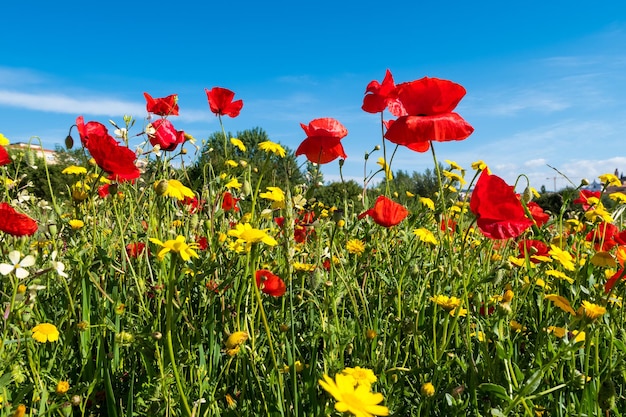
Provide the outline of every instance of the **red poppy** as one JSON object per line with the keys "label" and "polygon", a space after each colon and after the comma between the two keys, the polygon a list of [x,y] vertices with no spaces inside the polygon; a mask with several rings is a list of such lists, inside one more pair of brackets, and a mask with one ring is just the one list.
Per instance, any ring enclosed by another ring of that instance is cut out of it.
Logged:
{"label": "red poppy", "polygon": [[140,176],[140,172],[135,164],[136,154],[131,150],[124,146],[120,146],[116,140],[108,134],[107,128],[97,122],[88,122],[85,126],[82,115],[77,118],[77,125],[83,143],[100,168],[109,174],[109,178],[119,181],[123,181],[134,180]]}
{"label": "red poppy", "polygon": [[383,112],[387,107],[391,113],[397,117],[406,115],[404,108],[395,93],[395,84],[391,72],[387,69],[385,77],[382,84],[375,80],[370,82],[366,88],[366,94],[363,100],[362,110],[371,113]]}
{"label": "red poppy", "polygon": [[0,231],[15,236],[31,236],[36,232],[38,227],[36,221],[26,215],[17,212],[7,203],[0,203]]}
{"label": "red poppy", "polygon": [[590,210],[593,204],[590,204],[588,200],[591,198],[595,198],[599,200],[601,197],[601,191],[579,190],[579,197],[572,202],[575,204],[581,204],[584,211]]}
{"label": "red poppy", "polygon": [[256,282],[257,286],[261,289],[261,291],[271,296],[279,297],[285,294],[286,290],[286,286],[283,280],[268,270],[263,269],[256,271]]}
{"label": "red poppy", "polygon": [[423,77],[422,79],[400,84],[396,88],[395,93],[406,111],[407,115],[401,116],[390,125],[385,137],[390,141],[397,144],[406,146],[415,151],[424,152],[429,149],[431,141],[443,141],[462,140],[468,137],[475,129],[456,113],[452,112],[467,91],[460,85],[450,81],[436,78]]}
{"label": "red poppy", "polygon": [[408,211],[404,206],[391,200],[384,196],[379,196],[376,201],[373,208],[369,209],[358,216],[358,219],[362,219],[366,216],[371,216],[374,221],[381,226],[389,228],[398,224],[407,217]]}
{"label": "red poppy", "polygon": [[143,254],[143,252],[146,248],[146,247],[145,243],[141,242],[134,242],[126,245],[126,251],[130,259],[131,258],[137,258]]}
{"label": "red poppy", "polygon": [[347,130],[338,120],[331,118],[319,118],[311,121],[308,126],[301,124],[301,126],[307,136],[297,149],[295,154],[296,156],[304,154],[308,160],[314,163],[323,164],[330,162],[340,157],[344,159],[347,158],[340,140],[348,134]]}
{"label": "red poppy", "polygon": [[0,146],[0,166],[6,165],[11,163],[12,161],[8,153],[4,147],[2,146]]}
{"label": "red poppy", "polygon": [[597,229],[591,231],[586,235],[585,240],[594,243],[594,247],[596,251],[608,251],[618,244],[618,243],[615,239],[621,240],[618,227],[610,223],[602,222],[597,225]]}
{"label": "red poppy", "polygon": [[160,98],[155,98],[151,97],[148,93],[144,92],[144,96],[147,102],[146,107],[147,111],[156,115],[165,116],[179,116],[178,95],[176,94],[170,95],[166,97]]}
{"label": "red poppy", "polygon": [[482,173],[475,187],[470,200],[470,208],[476,217],[478,227],[484,235],[492,239],[499,239],[516,238],[527,229],[533,225],[533,221],[526,217],[522,204],[516,195],[513,188],[498,176],[491,175],[486,168]]}
{"label": "red poppy", "polygon": [[549,257],[549,248],[544,242],[536,240],[530,239],[525,239],[518,242],[518,248],[520,252],[517,258],[524,259],[528,256],[531,262],[535,263],[539,263],[540,261],[536,256],[544,256]]}
{"label": "red poppy", "polygon": [[238,116],[243,106],[243,101],[239,100],[233,101],[235,93],[225,88],[215,87],[210,90],[205,89],[211,111],[217,115],[227,115],[233,118]]}
{"label": "red poppy", "polygon": [[206,250],[208,247],[208,241],[207,237],[203,236],[198,238],[197,238],[196,242],[199,250]]}
{"label": "red poppy", "polygon": [[544,210],[535,202],[532,201],[527,203],[527,207],[538,227],[542,226],[548,222],[550,218],[550,215],[544,212]]}
{"label": "red poppy", "polygon": [[176,148],[178,144],[184,143],[185,139],[185,132],[176,130],[171,122],[167,119],[160,118],[156,120],[151,124],[154,129],[154,134],[149,133],[148,135],[150,143],[154,146],[159,145],[161,150],[168,151],[172,151]]}
{"label": "red poppy", "polygon": [[79,116],[76,120],[76,124],[79,135],[83,146],[87,147],[88,142],[90,137],[95,137],[97,138],[108,135],[108,130],[104,125],[100,123],[95,121],[91,121],[85,124],[83,116]]}
{"label": "red poppy", "polygon": [[222,199],[222,204],[221,206],[224,211],[231,211],[229,210],[239,211],[239,207],[237,205],[239,199],[234,197],[231,193],[227,191],[228,192],[224,192]]}
{"label": "red poppy", "polygon": [[110,196],[110,185],[112,184],[105,184],[101,186],[99,186],[97,191],[99,196],[102,198],[106,198],[109,194]]}

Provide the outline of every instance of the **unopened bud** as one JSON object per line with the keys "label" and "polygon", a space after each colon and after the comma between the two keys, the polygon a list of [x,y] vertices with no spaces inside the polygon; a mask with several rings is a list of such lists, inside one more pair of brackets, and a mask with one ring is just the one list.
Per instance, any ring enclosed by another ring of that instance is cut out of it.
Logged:
{"label": "unopened bud", "polygon": [[524,204],[528,204],[531,200],[532,202],[533,195],[532,191],[530,187],[526,187],[523,192],[522,196],[522,200]]}
{"label": "unopened bud", "polygon": [[581,185],[584,186],[586,186],[590,184],[588,179],[584,178],[581,181]]}
{"label": "unopened bud", "polygon": [[68,135],[65,139],[65,145],[67,149],[72,149],[74,144],[74,141],[71,135]]}

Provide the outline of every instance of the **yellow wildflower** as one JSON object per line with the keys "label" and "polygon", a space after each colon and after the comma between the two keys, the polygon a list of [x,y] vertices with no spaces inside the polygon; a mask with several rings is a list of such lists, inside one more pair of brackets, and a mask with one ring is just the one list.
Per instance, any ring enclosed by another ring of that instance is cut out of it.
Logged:
{"label": "yellow wildflower", "polygon": [[70,386],[68,381],[62,380],[57,383],[55,390],[55,391],[57,395],[61,395],[65,394],[69,390]]}
{"label": "yellow wildflower", "polygon": [[0,133],[0,146],[6,146],[10,144],[10,142],[9,140],[4,134]]}
{"label": "yellow wildflower", "polygon": [[559,262],[564,268],[571,271],[575,271],[575,265],[573,261],[573,258],[569,252],[563,250],[554,245],[551,245],[551,249],[548,254],[555,260]]}
{"label": "yellow wildflower", "polygon": [[265,141],[258,144],[259,148],[267,153],[272,153],[279,156],[279,157],[283,158],[286,156],[286,152],[284,148],[280,145],[271,141]]}
{"label": "yellow wildflower", "polygon": [[602,221],[606,223],[612,223],[613,219],[610,213],[609,213],[601,202],[598,202],[594,207],[585,212],[585,217],[590,221],[594,222],[598,221]]}
{"label": "yellow wildflower", "polygon": [[266,244],[270,246],[275,246],[278,242],[272,237],[267,234],[266,231],[254,228],[248,223],[243,224],[237,224],[235,229],[228,231],[228,235],[235,237],[240,241],[246,243],[246,248],[249,249],[252,244],[261,242]]}
{"label": "yellow wildflower", "polygon": [[[187,187],[183,185],[180,181],[176,180],[167,180],[167,186],[165,190],[161,195],[171,197],[181,201],[185,199],[185,197],[193,198],[195,195],[193,191]],[[161,181],[158,181],[154,183],[155,190],[161,182]]]}
{"label": "yellow wildflower", "polygon": [[435,245],[439,244],[437,240],[432,232],[425,228],[419,228],[413,230],[413,234],[419,238],[421,242],[428,243]]}
{"label": "yellow wildflower", "polygon": [[405,191],[406,196],[409,198],[411,198],[415,196],[415,194],[414,194],[409,191]]}
{"label": "yellow wildflower", "polygon": [[571,306],[568,300],[565,298],[556,294],[549,294],[544,297],[544,298],[550,301],[551,301],[558,307],[562,310],[571,314],[571,315],[576,316],[576,312]]}
{"label": "yellow wildflower", "polygon": [[590,302],[586,301],[582,301],[582,307],[584,316],[588,317],[589,319],[594,320],[606,313],[606,308],[596,304]]}
{"label": "yellow wildflower", "polygon": [[238,163],[236,161],[232,160],[226,160],[225,163],[228,166],[233,168],[238,166]]}
{"label": "yellow wildflower", "polygon": [[609,198],[614,201],[616,201],[620,203],[626,203],[626,194],[625,194],[621,192],[616,192],[609,194]]}
{"label": "yellow wildflower", "polygon": [[463,171],[463,168],[454,161],[453,161],[446,159],[445,161],[449,166],[450,164],[450,170],[454,170]]}
{"label": "yellow wildflower", "polygon": [[444,170],[443,173],[444,176],[449,179],[452,183],[457,182],[458,182],[462,185],[466,184],[466,182],[462,175],[453,172]]}
{"label": "yellow wildflower", "polygon": [[603,184],[610,186],[616,186],[618,187],[622,185],[621,181],[617,176],[613,174],[607,173],[608,174],[603,174],[598,177]]}
{"label": "yellow wildflower", "polygon": [[261,197],[273,201],[273,208],[285,208],[285,194],[281,188],[277,187],[269,186],[271,187],[266,187],[267,191],[258,195]]}
{"label": "yellow wildflower", "polygon": [[346,243],[346,247],[347,251],[351,254],[361,255],[365,250],[365,244],[361,240],[355,239],[351,239]]}
{"label": "yellow wildflower", "polygon": [[293,262],[293,269],[296,271],[307,272],[311,272],[315,270],[316,266],[315,264],[297,262]]}
{"label": "yellow wildflower", "polygon": [[363,385],[369,387],[377,381],[377,377],[371,369],[363,368],[357,366],[353,368],[347,367],[341,372],[346,375],[350,375],[354,380],[355,385]]}
{"label": "yellow wildflower", "polygon": [[550,269],[552,270],[546,270],[546,275],[554,277],[560,279],[564,280],[571,284],[574,283],[574,279],[573,279],[569,277],[564,273],[560,271]]}
{"label": "yellow wildflower", "polygon": [[52,342],[56,342],[59,338],[59,332],[55,325],[50,323],[41,323],[32,328],[32,338],[41,343]]}
{"label": "yellow wildflower", "polygon": [[390,168],[390,167],[386,162],[384,158],[380,157],[377,161],[377,164],[380,165],[382,170],[384,170],[385,174],[387,180],[392,180],[393,178],[393,174]]}
{"label": "yellow wildflower", "polygon": [[476,161],[471,164],[472,169],[473,169],[477,171],[481,171],[487,168],[487,165],[481,160],[477,161]]}
{"label": "yellow wildflower", "polygon": [[86,174],[88,170],[84,167],[71,165],[62,170],[62,174]]}
{"label": "yellow wildflower", "polygon": [[424,197],[420,197],[418,201],[419,201],[419,203],[429,208],[429,209],[434,211],[435,207],[433,200],[429,199],[431,198]]}
{"label": "yellow wildflower", "polygon": [[84,228],[84,222],[81,220],[77,219],[73,219],[68,222],[68,223],[73,230],[77,230],[82,228],[83,226]]}
{"label": "yellow wildflower", "polygon": [[427,397],[433,397],[435,393],[435,389],[434,385],[430,382],[423,383],[420,389],[421,394]]}
{"label": "yellow wildflower", "polygon": [[163,248],[157,253],[157,257],[160,261],[164,258],[166,254],[170,252],[177,252],[183,261],[188,261],[192,257],[199,258],[198,254],[194,251],[198,248],[198,244],[194,242],[195,243],[186,244],[184,236],[179,235],[176,239],[163,242],[155,238],[148,239],[153,243],[158,245]]}
{"label": "yellow wildflower", "polygon": [[248,333],[244,331],[236,331],[231,334],[227,339],[225,343],[226,347],[229,349],[239,346],[245,342],[249,337]]}
{"label": "yellow wildflower", "polygon": [[225,184],[225,188],[230,189],[235,189],[239,190],[242,186],[242,183],[239,182],[237,178],[232,178],[230,181]]}
{"label": "yellow wildflower", "polygon": [[387,406],[378,405],[385,399],[381,393],[375,393],[370,391],[370,387],[363,385],[354,386],[354,379],[349,375],[338,373],[333,381],[327,374],[323,375],[324,380],[318,380],[320,386],[334,397],[337,402],[335,404],[335,409],[340,412],[349,412],[358,417],[386,416],[390,415]]}
{"label": "yellow wildflower", "polygon": [[245,152],[246,150],[246,148],[244,144],[240,139],[236,138],[230,138],[230,141],[233,146],[237,147],[240,151]]}
{"label": "yellow wildflower", "polygon": [[455,296],[451,297],[444,295],[437,295],[430,298],[430,302],[431,301],[448,311],[455,309],[461,305],[461,300]]}

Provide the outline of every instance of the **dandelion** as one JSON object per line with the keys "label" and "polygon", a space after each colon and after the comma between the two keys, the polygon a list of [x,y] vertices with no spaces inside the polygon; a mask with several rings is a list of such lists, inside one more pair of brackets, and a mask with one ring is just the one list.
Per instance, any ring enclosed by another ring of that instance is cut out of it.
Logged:
{"label": "dandelion", "polygon": [[350,375],[354,380],[355,385],[358,386],[363,385],[369,387],[378,380],[372,369],[364,368],[357,366],[353,368],[347,367],[341,372],[346,375]]}
{"label": "dandelion", "polygon": [[448,311],[455,309],[461,305],[461,300],[455,296],[451,297],[444,295],[437,295],[430,298],[430,300],[444,309]]}
{"label": "dandelion", "polygon": [[57,341],[59,338],[59,332],[55,325],[48,323],[42,323],[37,325],[31,330],[33,339],[40,343],[53,342]]}
{"label": "dandelion", "polygon": [[0,273],[5,276],[12,272],[15,272],[16,277],[20,279],[26,278],[30,274],[25,268],[35,265],[35,257],[31,255],[21,258],[22,254],[18,251],[11,251],[8,255],[11,264],[7,263],[0,263]]}
{"label": "dandelion", "polygon": [[72,174],[76,175],[85,174],[87,173],[87,169],[85,167],[79,166],[71,165],[62,170],[62,174]]}
{"label": "dandelion", "polygon": [[432,232],[424,228],[413,229],[413,234],[419,238],[421,242],[428,243],[435,245],[439,244],[437,240]]}
{"label": "dandelion", "polygon": [[350,239],[346,244],[346,250],[351,254],[360,255],[364,253],[365,249],[365,244],[361,240],[355,239]]}
{"label": "dandelion", "polygon": [[68,222],[68,223],[73,230],[77,230],[82,228],[83,226],[84,228],[84,222],[81,220],[77,219],[73,219]]}
{"label": "dandelion", "polygon": [[426,397],[430,397],[434,396],[435,392],[435,388],[434,386],[431,382],[427,382],[423,384],[422,385],[420,389],[421,394],[425,396]]}
{"label": "dandelion", "polygon": [[267,153],[272,153],[282,158],[286,157],[286,152],[285,150],[281,145],[271,141],[265,141],[258,144],[259,148]]}
{"label": "dandelion", "polygon": [[369,387],[364,385],[354,386],[354,378],[349,375],[340,373],[335,376],[335,380],[331,379],[327,374],[323,375],[324,380],[318,380],[320,386],[334,397],[337,402],[335,404],[335,409],[340,412],[349,412],[358,417],[387,416],[389,415],[388,407],[379,405],[384,399],[383,394],[371,392]]}
{"label": "dandelion", "polygon": [[176,239],[163,242],[155,238],[148,239],[153,243],[158,245],[163,248],[157,253],[157,259],[162,260],[168,252],[175,252],[179,254],[183,261],[188,261],[192,257],[199,258],[198,254],[194,251],[198,248],[198,244],[194,242],[195,243],[186,244],[184,236],[179,235]]}
{"label": "dandelion", "polygon": [[590,302],[586,301],[582,301],[582,308],[584,316],[592,320],[594,320],[606,313],[606,308],[596,304]]}
{"label": "dandelion", "polygon": [[70,387],[69,382],[64,380],[62,380],[57,383],[55,390],[55,391],[57,395],[63,395],[68,392],[68,391]]}

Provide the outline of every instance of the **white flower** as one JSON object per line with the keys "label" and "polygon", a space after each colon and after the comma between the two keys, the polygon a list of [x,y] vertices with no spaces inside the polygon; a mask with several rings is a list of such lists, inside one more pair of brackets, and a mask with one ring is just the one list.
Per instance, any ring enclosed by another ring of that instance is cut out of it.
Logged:
{"label": "white flower", "polygon": [[8,256],[12,264],[2,263],[0,265],[0,273],[3,275],[7,275],[14,271],[17,278],[22,279],[28,276],[29,272],[24,267],[29,267],[35,265],[35,256],[29,255],[21,259],[22,254],[18,251],[11,251]]}
{"label": "white flower", "polygon": [[58,274],[59,275],[66,278],[68,277],[68,273],[64,272],[65,268],[65,266],[62,262],[58,261],[56,261],[57,251],[53,251],[51,255],[51,259],[50,263],[53,268],[55,269]]}

